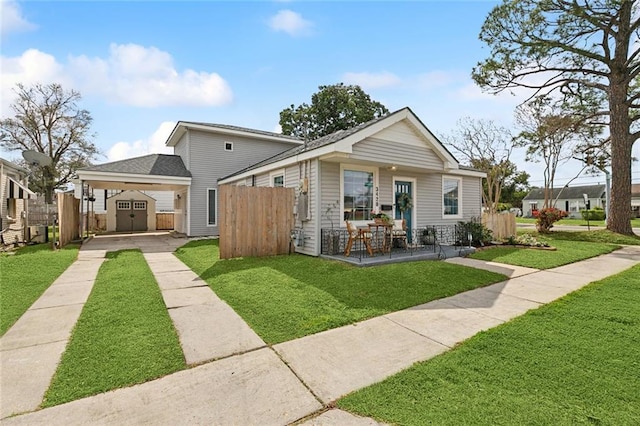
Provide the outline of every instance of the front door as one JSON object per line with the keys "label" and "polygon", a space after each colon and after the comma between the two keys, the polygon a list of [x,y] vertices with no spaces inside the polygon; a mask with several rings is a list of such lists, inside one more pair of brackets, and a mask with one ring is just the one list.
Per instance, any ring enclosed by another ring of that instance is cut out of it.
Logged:
{"label": "front door", "polygon": [[147,231],[147,202],[139,200],[118,200],[116,203],[116,232]]}
{"label": "front door", "polygon": [[405,219],[407,230],[408,241],[411,242],[412,217],[413,193],[413,183],[409,181],[403,181],[397,180],[395,183],[395,219]]}

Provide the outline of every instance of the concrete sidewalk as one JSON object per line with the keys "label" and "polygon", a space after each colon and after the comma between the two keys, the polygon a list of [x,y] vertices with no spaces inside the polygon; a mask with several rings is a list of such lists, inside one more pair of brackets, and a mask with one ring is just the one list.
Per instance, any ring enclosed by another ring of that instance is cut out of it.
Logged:
{"label": "concrete sidewalk", "polygon": [[92,289],[97,273],[104,259],[104,250],[87,251],[80,250],[76,261],[69,266],[25,313],[0,339],[0,391],[0,419],[13,414],[37,409],[41,403],[70,337],[73,328]]}
{"label": "concrete sidewalk", "polygon": [[[145,255],[159,283],[185,352],[194,363],[207,363],[150,382],[3,420],[7,424],[194,424],[287,424],[321,411],[336,399],[348,393],[381,380],[410,366],[415,362],[425,360],[445,351],[478,332],[498,325],[541,305],[550,302],[591,282],[622,271],[640,262],[640,247],[628,247],[610,254],[545,271],[539,271],[467,259],[455,259],[450,261],[500,272],[512,277],[506,281],[358,323],[268,347],[231,311],[191,272],[169,252],[159,250],[157,245],[150,245]],[[377,424],[370,419],[359,418],[335,409],[308,420],[304,424]]]}

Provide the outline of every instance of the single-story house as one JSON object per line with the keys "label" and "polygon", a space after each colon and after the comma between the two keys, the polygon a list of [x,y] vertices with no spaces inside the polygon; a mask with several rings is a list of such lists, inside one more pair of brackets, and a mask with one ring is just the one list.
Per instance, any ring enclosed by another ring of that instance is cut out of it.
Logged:
{"label": "single-story house", "polygon": [[[600,208],[604,209],[606,203],[605,184],[600,185],[591,185],[557,188],[553,188],[552,192],[551,199],[555,200],[555,207],[568,212],[570,218],[581,218],[581,211],[586,209],[585,194],[589,200],[591,209],[596,208]],[[533,217],[533,211],[540,209],[544,203],[544,188],[534,188],[523,199],[523,215],[526,217]]]}
{"label": "single-story house", "polygon": [[28,209],[28,199],[36,198],[36,194],[28,189],[28,182],[29,170],[1,158],[0,159],[0,200],[2,200],[0,207],[0,232],[2,244],[12,244],[25,242],[27,237],[27,232],[26,228]]}
{"label": "single-story house", "polygon": [[[223,178],[218,184],[291,187],[297,189],[296,223],[304,235],[304,243],[295,249],[299,252],[319,256],[321,248],[321,230],[336,227],[345,227],[345,220],[371,220],[372,212],[382,211],[397,219],[404,218],[409,229],[421,228],[430,225],[447,225],[481,216],[481,195],[484,173],[461,166],[453,156],[408,107],[348,130],[337,132],[295,147]],[[410,197],[412,207],[402,212],[398,209],[400,195]]]}
{"label": "single-story house", "polygon": [[[384,211],[396,218],[404,217],[409,228],[453,224],[480,216],[483,173],[460,165],[454,157],[408,107],[350,129],[337,132],[312,141],[307,141],[275,133],[218,124],[179,121],[165,144],[174,148],[174,155],[156,154],[84,168],[77,172],[80,183],[95,189],[125,189],[173,191],[175,195],[174,204],[175,229],[189,236],[218,236],[218,185],[226,184],[233,185],[287,187],[296,189],[296,227],[304,232],[304,244],[295,250],[312,255],[320,254],[320,236],[322,228],[345,227],[345,219],[370,220],[373,211]],[[403,212],[399,210],[397,200],[400,195],[411,198],[412,207]]]}

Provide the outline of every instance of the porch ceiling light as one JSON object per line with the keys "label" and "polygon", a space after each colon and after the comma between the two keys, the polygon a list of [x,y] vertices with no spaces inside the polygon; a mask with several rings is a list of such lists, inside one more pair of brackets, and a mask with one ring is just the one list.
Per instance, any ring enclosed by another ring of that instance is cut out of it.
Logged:
{"label": "porch ceiling light", "polygon": [[389,167],[388,165],[387,170],[391,171],[395,171],[397,170],[397,166],[396,165],[392,165],[390,166]]}

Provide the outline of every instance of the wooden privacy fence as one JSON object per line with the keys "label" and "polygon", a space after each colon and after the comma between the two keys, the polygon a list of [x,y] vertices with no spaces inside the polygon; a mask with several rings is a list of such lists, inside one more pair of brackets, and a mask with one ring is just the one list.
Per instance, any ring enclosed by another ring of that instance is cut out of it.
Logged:
{"label": "wooden privacy fence", "polygon": [[515,213],[484,213],[482,216],[482,224],[493,232],[493,237],[496,241],[501,239],[516,235],[516,219]]}
{"label": "wooden privacy fence", "polygon": [[80,200],[75,198],[73,194],[58,194],[57,205],[58,209],[59,241],[59,247],[63,247],[71,241],[79,238],[79,232],[80,214],[79,210],[80,206]]}
{"label": "wooden privacy fence", "polygon": [[218,187],[219,195],[219,241],[220,259],[248,256],[266,256],[289,253],[290,247],[291,232],[294,227],[293,209],[295,197],[294,188],[251,187],[223,185]]}

